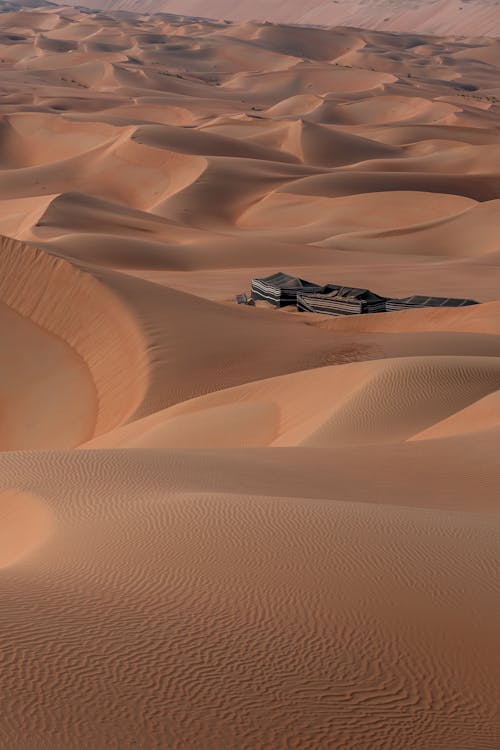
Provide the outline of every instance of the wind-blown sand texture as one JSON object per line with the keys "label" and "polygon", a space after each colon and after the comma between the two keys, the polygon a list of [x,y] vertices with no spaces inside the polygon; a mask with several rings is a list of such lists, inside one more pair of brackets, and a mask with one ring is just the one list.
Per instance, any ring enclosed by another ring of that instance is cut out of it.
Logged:
{"label": "wind-blown sand texture", "polygon": [[[498,709],[500,358],[500,48],[495,40],[440,38],[338,28],[334,30],[85,12],[70,8],[37,7],[0,14],[0,603],[1,689],[0,746],[1,750],[271,750],[498,750],[500,734]],[[337,318],[235,304],[234,295],[249,288],[250,279],[280,270],[317,282],[367,287],[389,297],[422,294],[476,298],[481,305]]]}

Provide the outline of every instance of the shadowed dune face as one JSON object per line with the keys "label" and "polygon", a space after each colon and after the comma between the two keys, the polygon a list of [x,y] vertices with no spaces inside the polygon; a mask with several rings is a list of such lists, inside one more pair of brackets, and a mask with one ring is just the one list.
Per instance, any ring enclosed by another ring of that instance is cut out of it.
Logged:
{"label": "shadowed dune face", "polygon": [[[275,3],[271,10],[314,21],[334,12],[347,22],[385,28],[411,26],[408,35],[352,28],[317,28],[146,14],[151,5],[101,1],[102,12],[33,2],[22,11],[9,1],[0,15],[0,625],[1,750],[157,750],[498,750],[498,619],[500,380],[500,45],[491,38],[471,37],[496,15],[478,0],[465,3],[461,21],[452,1],[398,3],[386,24],[387,2]],[[480,305],[337,317],[236,305],[234,295],[249,289],[250,280],[279,270],[315,281],[368,288],[387,296],[418,294],[475,298]],[[268,6],[221,2],[212,11],[262,15]],[[436,31],[466,28],[467,38],[426,36],[433,18]],[[208,13],[202,0],[186,0],[185,12]],[[153,5],[170,11],[173,1]]]}
{"label": "shadowed dune face", "polygon": [[321,368],[230,389],[189,401],[140,420],[91,442],[85,447],[188,448],[271,446],[289,446],[306,445],[333,446],[401,441],[423,431],[428,424],[439,426],[441,420],[500,388],[500,363],[496,357],[446,358],[435,357],[394,359]]}
{"label": "shadowed dune face", "polygon": [[[321,264],[325,279],[346,272],[346,281],[366,285],[372,275],[383,293],[397,294],[428,289],[430,293],[459,294],[472,272],[454,261],[464,258],[492,257],[491,286],[476,287],[480,299],[494,299],[497,282],[499,172],[497,114],[498,44],[482,38],[438,39],[416,32],[409,36],[351,29],[304,29],[255,23],[228,24],[168,16],[112,19],[106,15],[43,9],[4,14],[0,50],[3,78],[0,136],[0,232],[89,262],[143,273],[149,279],[224,301],[249,273],[218,290],[219,278],[186,284],[184,271],[236,267],[263,270],[286,264],[306,271]],[[366,252],[393,259],[404,255],[405,273],[396,278],[380,277],[375,265],[363,272],[364,281],[355,280],[355,265],[367,265]],[[451,265],[438,284],[433,264],[446,260]],[[309,244],[344,253],[306,251]],[[445,277],[454,281],[443,289]]]}
{"label": "shadowed dune face", "polygon": [[83,362],[69,345],[2,303],[0,318],[0,333],[2,344],[2,367],[0,373],[0,399],[1,403],[0,446],[3,450],[25,448],[72,447],[93,434],[97,409],[95,388],[88,369]]}
{"label": "shadowed dune face", "polygon": [[73,447],[89,437],[106,431],[120,423],[139,406],[145,389],[141,377],[145,361],[144,346],[135,321],[112,293],[97,278],[56,256],[4,237],[0,242],[1,261],[0,292],[2,343],[0,385],[1,412],[0,445],[2,449]]}

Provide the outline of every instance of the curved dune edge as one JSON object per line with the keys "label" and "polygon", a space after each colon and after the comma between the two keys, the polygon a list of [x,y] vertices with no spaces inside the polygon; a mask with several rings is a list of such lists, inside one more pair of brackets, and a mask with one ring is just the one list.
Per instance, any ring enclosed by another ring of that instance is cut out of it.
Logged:
{"label": "curved dune edge", "polygon": [[394,442],[407,439],[500,388],[500,362],[494,357],[414,357],[338,365],[280,376],[201,396],[117,429],[81,446],[86,448],[194,449],[302,445],[324,447],[375,442]]}
{"label": "curved dune edge", "polygon": [[408,310],[380,315],[347,316],[334,318],[319,318],[312,322],[320,327],[340,331],[372,333],[425,332],[439,331],[480,333],[496,335],[500,335],[500,302],[493,301],[471,306],[464,308],[432,308]]}
{"label": "curved dune edge", "polygon": [[[340,249],[344,237],[357,235],[359,226],[368,227],[375,233],[390,230],[396,232],[418,232],[424,223],[450,220],[475,206],[475,202],[467,198],[436,193],[393,191],[389,193],[361,193],[355,196],[337,197],[299,195],[280,189],[269,194],[243,212],[237,219],[237,226],[249,230],[268,230],[272,236],[277,236],[280,230],[290,230],[306,240],[314,241],[319,248],[320,244],[335,246],[337,235]],[[328,234],[327,240],[322,239]]]}
{"label": "curved dune edge", "polygon": [[322,243],[324,247],[332,244],[339,250],[365,250],[369,247],[371,254],[378,251],[392,253],[399,255],[412,254],[434,255],[448,257],[476,257],[498,251],[498,232],[500,228],[500,200],[494,200],[472,206],[454,215],[444,217],[416,226],[378,231],[360,231],[337,236]]}
{"label": "curved dune edge", "polygon": [[95,386],[88,368],[80,356],[66,342],[50,333],[2,302],[0,304],[0,450],[17,450],[55,448],[70,448],[88,439],[94,434],[97,411],[97,398]]}
{"label": "curved dune edge", "polygon": [[22,560],[41,547],[50,535],[53,529],[53,518],[48,506],[41,501],[37,496],[29,492],[24,492],[13,490],[0,490],[0,570],[9,567]]}
{"label": "curved dune edge", "polygon": [[500,389],[485,396],[474,403],[412,437],[409,441],[415,441],[446,438],[466,434],[471,434],[485,431],[494,430],[500,427]]}
{"label": "curved dune edge", "polygon": [[147,388],[147,359],[144,339],[136,321],[127,309],[111,291],[89,272],[55,255],[6,237],[0,237],[0,300],[21,315],[70,346],[87,366],[95,386],[97,397],[97,409],[94,435],[108,431],[131,415],[141,401]]}

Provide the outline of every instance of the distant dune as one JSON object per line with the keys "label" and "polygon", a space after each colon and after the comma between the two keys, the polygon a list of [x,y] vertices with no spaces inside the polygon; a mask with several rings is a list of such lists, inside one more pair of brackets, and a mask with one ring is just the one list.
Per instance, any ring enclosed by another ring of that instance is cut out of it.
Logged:
{"label": "distant dune", "polygon": [[[84,5],[106,11],[122,10],[139,13],[172,13],[209,18],[225,18],[233,20],[248,20],[259,19],[278,23],[332,26],[350,26],[392,31],[423,33],[437,35],[486,36],[500,36],[500,0],[327,0],[287,0],[281,1],[255,0],[250,3],[243,0],[86,0]],[[62,4],[69,4],[63,0],[54,0]],[[82,5],[76,1],[71,4]]]}
{"label": "distant dune", "polygon": [[[337,3],[326,6],[278,4],[289,21],[377,25],[385,30],[302,27],[243,20],[230,23],[164,15],[129,14],[34,3],[0,13],[0,692],[0,750],[498,750],[498,630],[500,618],[500,45],[495,39],[471,36],[498,23],[497,6],[464,1],[464,11],[432,3],[383,21],[386,6]],[[321,284],[333,282],[397,297],[415,294],[474,298],[482,304],[335,317],[236,303],[235,294],[249,291],[251,280],[281,270]],[[185,13],[227,15],[230,7],[185,2]],[[268,5],[239,5],[241,14],[266,15]],[[466,32],[468,38],[428,36],[428,32]]]}

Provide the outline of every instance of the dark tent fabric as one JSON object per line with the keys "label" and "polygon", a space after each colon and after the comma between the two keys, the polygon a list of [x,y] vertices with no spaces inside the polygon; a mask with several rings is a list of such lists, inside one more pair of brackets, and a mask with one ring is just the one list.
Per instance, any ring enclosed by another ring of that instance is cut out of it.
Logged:
{"label": "dark tent fabric", "polygon": [[477,301],[471,299],[455,298],[432,297],[417,295],[399,299],[388,299],[386,305],[387,312],[424,307],[461,307],[470,305],[479,304]]}
{"label": "dark tent fabric", "polygon": [[299,293],[297,297],[297,307],[298,311],[319,313],[335,315],[365,314],[386,311],[386,299],[366,289],[348,287],[330,284],[322,288],[319,292],[311,293]]}
{"label": "dark tent fabric", "polygon": [[264,278],[253,278],[251,285],[251,301],[263,300],[277,307],[283,307],[287,305],[296,305],[299,311],[335,315],[347,315],[397,311],[422,307],[461,307],[480,303],[474,300],[415,295],[400,299],[383,297],[367,289],[331,284],[323,286],[282,272],[278,272]]}
{"label": "dark tent fabric", "polygon": [[321,290],[322,286],[311,282],[279,272],[270,276],[261,279],[253,278],[251,285],[251,296],[253,300],[263,300],[275,306],[280,307],[287,305],[296,305],[297,293],[301,291],[308,291],[312,292]]}

